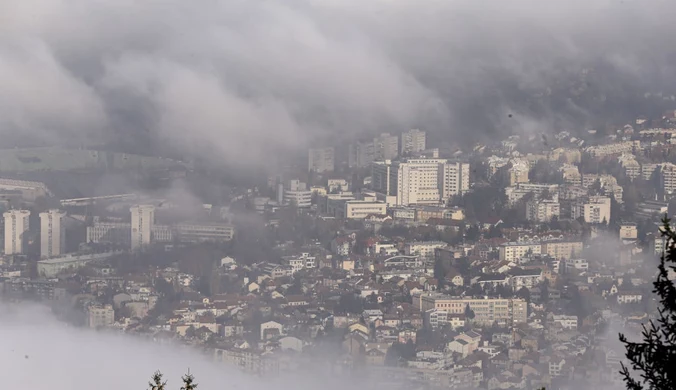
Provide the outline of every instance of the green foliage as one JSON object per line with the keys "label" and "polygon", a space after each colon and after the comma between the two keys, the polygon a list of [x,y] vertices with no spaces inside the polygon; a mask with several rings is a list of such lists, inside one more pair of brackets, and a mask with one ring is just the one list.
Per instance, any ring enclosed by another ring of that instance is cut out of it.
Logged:
{"label": "green foliage", "polygon": [[151,382],[149,382],[149,386],[150,390],[164,390],[166,385],[166,381],[162,381],[162,377],[163,377],[162,373],[160,371],[156,371],[153,376]]}
{"label": "green foliage", "polygon": [[620,340],[625,346],[627,358],[633,371],[640,373],[640,379],[634,378],[628,367],[623,364],[621,372],[628,390],[640,390],[646,388],[653,390],[676,389],[676,372],[674,368],[676,364],[676,287],[668,276],[668,269],[676,270],[676,266],[666,263],[676,263],[676,232],[671,228],[669,219],[665,217],[662,221],[662,236],[667,239],[666,252],[661,256],[657,277],[653,284],[654,288],[653,292],[659,296],[659,303],[657,319],[643,326],[642,342],[629,342],[623,333],[619,335]]}
{"label": "green foliage", "polygon": [[197,388],[198,384],[194,382],[194,376],[188,373],[188,374],[184,375],[182,378],[184,384],[185,385],[181,387],[181,390],[193,390]]}

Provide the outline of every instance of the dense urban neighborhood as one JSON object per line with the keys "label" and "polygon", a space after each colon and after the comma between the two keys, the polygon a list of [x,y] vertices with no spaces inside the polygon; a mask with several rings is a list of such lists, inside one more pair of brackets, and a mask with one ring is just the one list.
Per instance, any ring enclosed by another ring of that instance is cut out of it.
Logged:
{"label": "dense urban neighborhood", "polygon": [[310,149],[304,158],[274,162],[274,172],[261,179],[253,172],[247,177],[222,177],[196,162],[83,149],[45,148],[13,149],[0,156],[0,202],[4,212],[4,251],[0,268],[0,294],[8,304],[39,302],[70,325],[190,346],[219,364],[234,366],[247,373],[267,377],[320,372],[326,375],[349,375],[392,388],[515,389],[621,388],[620,364],[625,354],[617,333],[636,334],[657,309],[651,287],[665,243],[659,231],[661,218],[676,211],[676,109],[656,118],[637,118],[631,123],[573,133],[516,135],[468,148],[434,148],[424,131],[418,129]]}

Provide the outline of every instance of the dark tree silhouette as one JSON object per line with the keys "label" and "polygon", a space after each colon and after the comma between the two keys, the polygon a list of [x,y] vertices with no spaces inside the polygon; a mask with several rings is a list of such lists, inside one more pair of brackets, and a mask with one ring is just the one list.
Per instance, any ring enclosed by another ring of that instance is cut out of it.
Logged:
{"label": "dark tree silhouette", "polygon": [[668,276],[668,269],[676,270],[676,266],[666,263],[676,263],[676,234],[670,225],[670,219],[665,217],[662,221],[663,225],[661,231],[663,237],[667,240],[666,251],[662,254],[658,268],[659,272],[653,284],[654,288],[653,292],[657,294],[659,298],[658,314],[656,321],[650,320],[649,325],[644,325],[642,334],[643,342],[629,342],[624,334],[619,335],[620,340],[625,346],[627,358],[630,362],[631,369],[640,373],[640,379],[634,378],[628,367],[623,364],[621,372],[628,390],[640,390],[645,388],[653,390],[676,389],[676,325],[676,287]]}
{"label": "dark tree silhouette", "polygon": [[166,381],[162,381],[163,376],[160,371],[156,371],[152,378],[152,382],[149,382],[149,386],[150,390],[163,390],[165,389]]}
{"label": "dark tree silhouette", "polygon": [[[165,390],[166,384],[167,382],[162,380],[163,375],[160,371],[156,371],[153,375],[151,380],[148,385],[150,390]],[[195,390],[197,387],[197,383],[194,382],[194,376],[189,373],[189,370],[188,373],[182,377],[183,385],[179,390]]]}

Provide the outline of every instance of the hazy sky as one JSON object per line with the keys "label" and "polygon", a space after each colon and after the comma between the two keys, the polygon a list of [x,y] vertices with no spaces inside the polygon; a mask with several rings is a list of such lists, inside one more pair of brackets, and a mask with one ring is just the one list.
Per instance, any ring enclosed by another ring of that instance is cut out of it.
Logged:
{"label": "hazy sky", "polygon": [[[676,78],[674,50],[669,41],[676,31],[672,19],[676,6],[672,0],[486,0],[431,0],[423,2],[388,0],[205,0],[198,3],[178,0],[2,0],[0,10],[0,135],[20,134],[53,142],[110,139],[141,150],[152,145],[167,145],[225,161],[236,159],[257,160],[273,150],[303,148],[320,134],[337,133],[347,137],[381,131],[397,132],[416,126],[448,138],[470,138],[499,131],[549,131],[556,126],[580,126],[593,121],[598,111],[617,113],[640,109],[633,99],[647,91],[668,93]],[[547,88],[570,92],[569,84],[595,90],[595,95],[578,100],[555,97],[532,100],[531,95],[547,94]],[[592,81],[581,80],[581,68],[595,69]]]}

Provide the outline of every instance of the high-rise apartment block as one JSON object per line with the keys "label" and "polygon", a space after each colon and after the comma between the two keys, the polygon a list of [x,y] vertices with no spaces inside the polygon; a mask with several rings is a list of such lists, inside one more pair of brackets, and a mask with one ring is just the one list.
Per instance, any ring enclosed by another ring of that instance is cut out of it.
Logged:
{"label": "high-rise apartment block", "polygon": [[49,258],[58,256],[65,252],[65,229],[62,225],[63,217],[67,214],[57,209],[53,209],[39,214],[41,227],[40,234],[41,247],[40,256],[43,258]]}
{"label": "high-rise apartment block", "polygon": [[131,251],[139,250],[146,246],[150,245],[152,241],[152,234],[154,223],[155,206],[151,205],[138,205],[131,208]]}
{"label": "high-rise apartment block", "polygon": [[397,136],[384,133],[371,140],[362,140],[350,145],[348,161],[350,167],[364,167],[368,166],[374,161],[380,161],[397,158],[399,149],[399,141]]}
{"label": "high-rise apartment block", "polygon": [[335,167],[335,151],[333,147],[328,147],[324,148],[315,148],[309,149],[308,156],[308,170],[313,171],[317,173],[321,173],[334,171]]}
{"label": "high-rise apartment block", "polygon": [[426,148],[426,132],[418,129],[412,129],[408,131],[401,134],[401,155],[405,155],[411,153],[423,152]]}
{"label": "high-rise apartment block", "polygon": [[603,196],[592,196],[585,199],[581,199],[571,205],[571,218],[576,219],[582,217],[586,223],[593,224],[603,223],[608,224],[610,220],[611,212],[611,201],[609,197]]}
{"label": "high-rise apartment block", "polygon": [[451,162],[444,159],[409,159],[402,162],[393,162],[388,160],[381,162],[373,162],[372,167],[372,187],[374,191],[385,195],[397,197],[397,205],[407,206],[413,204],[440,204],[450,197],[464,193],[469,189],[469,163]]}
{"label": "high-rise apartment block", "polygon": [[5,255],[22,254],[24,251],[24,235],[29,229],[29,221],[30,211],[26,210],[11,210],[3,214],[4,218],[5,227],[4,231],[5,235]]}

